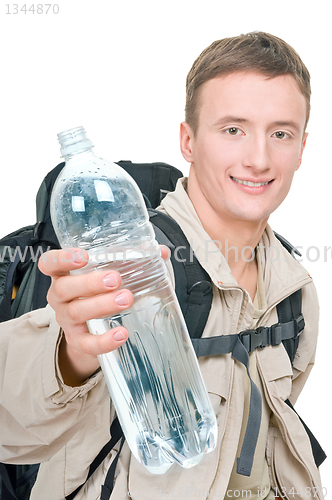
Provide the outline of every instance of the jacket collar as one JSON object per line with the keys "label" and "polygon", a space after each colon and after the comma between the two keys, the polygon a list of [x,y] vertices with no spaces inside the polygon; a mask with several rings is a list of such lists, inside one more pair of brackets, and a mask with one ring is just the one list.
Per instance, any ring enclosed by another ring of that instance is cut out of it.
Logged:
{"label": "jacket collar", "polygon": [[[216,244],[204,229],[195,209],[186,192],[187,178],[178,179],[175,191],[168,194],[161,203],[161,208],[177,221],[189,242],[196,256],[203,268],[207,271],[215,285],[221,289],[240,288],[232,274],[224,256]],[[311,280],[307,272],[300,263],[295,260],[276,238],[271,228],[267,224],[259,244],[259,258],[261,258],[267,305],[269,307],[277,303],[285,297]]]}

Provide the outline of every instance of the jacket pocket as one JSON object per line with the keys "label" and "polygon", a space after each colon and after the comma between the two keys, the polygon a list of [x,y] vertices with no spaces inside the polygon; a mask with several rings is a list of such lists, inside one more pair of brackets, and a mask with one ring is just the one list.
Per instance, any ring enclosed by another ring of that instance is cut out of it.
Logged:
{"label": "jacket pocket", "polygon": [[270,427],[268,432],[267,447],[267,461],[268,461],[271,486],[275,491],[276,495],[286,500],[300,500],[313,498],[323,500],[322,492],[320,487],[314,484],[310,474],[305,467],[294,457],[281,436],[280,430],[276,427]]}
{"label": "jacket pocket", "polygon": [[214,411],[217,417],[224,407],[226,400],[226,391],[221,380],[214,377],[210,377],[205,380],[206,388]]}
{"label": "jacket pocket", "polygon": [[257,357],[259,358],[263,371],[264,378],[267,382],[271,393],[276,397],[285,400],[289,397],[292,387],[292,378],[293,374],[291,362],[283,345],[277,346],[267,346],[261,351],[257,353]]}

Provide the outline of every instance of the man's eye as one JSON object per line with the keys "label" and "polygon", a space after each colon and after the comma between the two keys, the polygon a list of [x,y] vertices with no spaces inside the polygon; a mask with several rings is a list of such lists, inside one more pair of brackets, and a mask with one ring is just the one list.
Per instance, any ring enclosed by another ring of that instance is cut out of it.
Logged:
{"label": "man's eye", "polygon": [[239,129],[235,127],[231,127],[226,130],[228,134],[233,135],[237,135],[241,132],[240,129]]}
{"label": "man's eye", "polygon": [[274,136],[279,139],[284,139],[290,136],[286,133],[281,131],[279,131],[275,133]]}

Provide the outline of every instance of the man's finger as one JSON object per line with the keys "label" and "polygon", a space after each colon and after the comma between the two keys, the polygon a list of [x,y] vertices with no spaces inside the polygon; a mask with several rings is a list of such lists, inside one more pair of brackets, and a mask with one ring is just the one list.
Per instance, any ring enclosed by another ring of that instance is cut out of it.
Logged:
{"label": "man's finger", "polygon": [[128,338],[128,333],[126,329],[122,327],[118,327],[110,330],[101,335],[91,335],[90,333],[86,333],[77,338],[78,346],[79,350],[86,354],[94,356],[107,353],[112,351],[116,349],[125,342]]}
{"label": "man's finger", "polygon": [[63,307],[67,316],[62,323],[67,323],[64,325],[60,325],[66,329],[68,323],[72,328],[73,326],[83,324],[87,321],[96,318],[101,318],[110,317],[130,307],[133,303],[133,296],[131,292],[123,289],[116,292],[112,292],[83,299],[76,299],[71,301]]}
{"label": "man's finger", "polygon": [[66,275],[62,276],[55,280],[49,292],[49,299],[58,302],[69,302],[80,297],[88,297],[110,292],[117,289],[121,283],[121,278],[118,272],[112,271],[100,271],[74,276]]}
{"label": "man's finger", "polygon": [[43,274],[53,277],[62,276],[68,274],[70,271],[84,267],[87,263],[89,259],[88,253],[84,250],[78,249],[65,250],[61,249],[59,250],[51,250],[45,253],[39,258],[38,267]]}

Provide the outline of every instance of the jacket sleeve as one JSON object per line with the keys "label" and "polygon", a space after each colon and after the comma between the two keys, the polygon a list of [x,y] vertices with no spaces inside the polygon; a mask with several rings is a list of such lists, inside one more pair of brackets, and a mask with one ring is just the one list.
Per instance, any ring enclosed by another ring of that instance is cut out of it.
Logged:
{"label": "jacket sleeve", "polygon": [[293,406],[302,390],[314,364],[317,342],[319,318],[319,304],[316,289],[313,283],[311,283],[302,288],[302,310],[305,321],[305,327],[300,336],[299,344],[293,364],[293,376],[292,391],[289,398]]}
{"label": "jacket sleeve", "polygon": [[64,384],[57,365],[57,354],[61,336],[60,328],[56,322],[54,312],[51,307],[47,307],[24,315],[19,318],[0,324],[0,461],[10,463],[34,463],[46,461],[65,445],[84,424],[96,407],[108,394],[101,372],[89,378],[82,386],[71,388]]}

